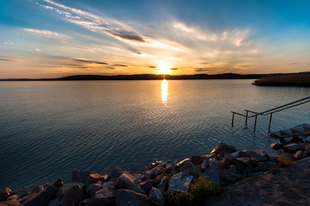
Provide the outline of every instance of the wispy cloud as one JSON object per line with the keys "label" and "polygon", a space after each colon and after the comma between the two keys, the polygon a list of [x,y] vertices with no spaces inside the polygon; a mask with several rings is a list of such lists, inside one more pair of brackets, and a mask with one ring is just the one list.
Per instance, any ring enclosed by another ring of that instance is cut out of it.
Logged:
{"label": "wispy cloud", "polygon": [[171,68],[169,69],[173,71],[178,70],[178,68]]}
{"label": "wispy cloud", "polygon": [[287,63],[287,65],[293,65],[302,64],[300,63],[295,62],[291,63]]}
{"label": "wispy cloud", "polygon": [[31,28],[25,28],[22,30],[24,30],[33,34],[47,37],[69,37],[66,35],[54,32],[47,30],[42,30]]}
{"label": "wispy cloud", "polygon": [[111,66],[118,67],[128,67],[128,65],[122,64],[114,64]]}
{"label": "wispy cloud", "polygon": [[7,45],[13,45],[13,43],[11,42],[7,42],[3,41],[0,43]]}
{"label": "wispy cloud", "polygon": [[16,60],[10,57],[6,56],[0,56],[0,61],[14,62],[18,62]]}
{"label": "wispy cloud", "polygon": [[35,50],[40,52],[41,50],[38,48],[35,49]]}
{"label": "wispy cloud", "polygon": [[99,61],[88,60],[84,59],[74,59],[75,61],[80,62],[94,64],[104,65],[108,65],[108,63]]}
{"label": "wispy cloud", "polygon": [[152,42],[146,40],[149,39],[141,35],[136,32],[131,28],[124,24],[114,19],[104,18],[88,12],[70,7],[63,5],[51,0],[44,0],[44,2],[48,3],[54,6],[61,8],[63,10],[50,6],[45,5],[41,5],[42,7],[58,13],[64,16],[66,20],[75,24],[82,26],[87,29],[94,32],[107,34],[117,39],[125,40],[125,41],[137,43],[146,43],[150,44]]}

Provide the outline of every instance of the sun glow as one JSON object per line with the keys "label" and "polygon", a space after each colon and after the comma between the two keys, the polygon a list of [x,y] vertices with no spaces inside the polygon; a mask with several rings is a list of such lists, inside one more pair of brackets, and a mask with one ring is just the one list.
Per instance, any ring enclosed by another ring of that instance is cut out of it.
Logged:
{"label": "sun glow", "polygon": [[168,81],[164,79],[163,81],[162,79],[161,86],[161,91],[162,103],[165,104],[167,103],[168,89]]}
{"label": "sun glow", "polygon": [[158,73],[161,74],[169,74],[170,72],[170,68],[167,64],[163,64],[159,66],[158,69]]}

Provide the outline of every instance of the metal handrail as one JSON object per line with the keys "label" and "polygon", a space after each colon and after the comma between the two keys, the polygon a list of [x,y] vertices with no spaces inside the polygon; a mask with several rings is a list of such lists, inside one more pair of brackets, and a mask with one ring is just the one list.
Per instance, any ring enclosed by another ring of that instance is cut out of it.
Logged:
{"label": "metal handrail", "polygon": [[[232,128],[234,125],[234,118],[235,114],[245,117],[245,124],[247,128],[247,122],[248,118],[256,117],[255,118],[254,126],[253,130],[255,134],[256,129],[257,117],[260,116],[265,116],[270,115],[268,129],[268,133],[270,133],[271,122],[273,113],[275,113],[291,108],[308,103],[310,102],[310,96],[296,101],[294,101],[280,106],[261,112],[257,112],[249,110],[245,110],[246,114],[245,115],[237,112],[231,111],[233,113],[232,116]],[[250,116],[249,116],[248,114],[250,113],[255,114]]]}

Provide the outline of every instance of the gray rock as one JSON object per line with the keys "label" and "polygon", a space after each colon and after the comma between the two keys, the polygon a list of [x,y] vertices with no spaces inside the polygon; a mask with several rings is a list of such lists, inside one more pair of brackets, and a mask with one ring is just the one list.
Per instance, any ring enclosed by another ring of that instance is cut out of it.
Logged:
{"label": "gray rock", "polygon": [[43,185],[40,185],[36,186],[34,189],[33,187],[32,193],[39,193],[44,190],[44,189]]}
{"label": "gray rock", "polygon": [[191,162],[196,166],[201,165],[203,161],[202,157],[200,156],[192,156],[191,158]]}
{"label": "gray rock", "polygon": [[176,164],[178,167],[182,167],[185,163],[190,162],[190,160],[191,159],[187,158],[181,161]]}
{"label": "gray rock", "polygon": [[140,193],[145,194],[145,190],[140,187],[138,183],[133,183],[129,185],[128,190],[130,190]]}
{"label": "gray rock", "polygon": [[82,183],[75,182],[73,183],[64,184],[59,191],[57,197],[58,197],[62,198],[65,192],[66,192],[72,187],[78,185],[82,188],[84,187],[84,184]]}
{"label": "gray rock", "polygon": [[159,189],[153,187],[150,192],[149,196],[148,196],[151,203],[156,206],[165,206],[165,198],[164,196]]}
{"label": "gray rock", "polygon": [[154,181],[150,179],[151,180],[147,180],[139,184],[140,187],[144,190],[146,194],[148,194],[150,189],[152,188]]}
{"label": "gray rock", "polygon": [[250,154],[250,158],[255,161],[268,161],[268,158],[264,155],[262,155],[256,152],[250,151],[249,154]]}
{"label": "gray rock", "polygon": [[199,173],[199,170],[198,172],[196,166],[194,166],[194,164],[190,162],[187,162],[180,167],[180,171],[185,175],[190,175],[194,176]]}
{"label": "gray rock", "polygon": [[124,171],[122,175],[117,179],[115,186],[121,189],[126,189],[128,188],[130,184],[134,183],[136,178],[132,175],[126,171]]}
{"label": "gray rock", "polygon": [[60,205],[63,206],[75,206],[80,205],[81,202],[83,197],[83,191],[80,185],[75,185],[70,188],[65,192],[63,197],[60,202]]}
{"label": "gray rock", "polygon": [[222,165],[218,160],[214,159],[210,159],[209,168],[209,170],[213,170],[217,172],[221,177],[223,173],[223,167]]}
{"label": "gray rock", "polygon": [[246,157],[240,157],[236,158],[236,160],[242,163],[247,166],[251,164],[250,158]]}
{"label": "gray rock", "polygon": [[278,150],[282,148],[283,146],[283,144],[278,142],[276,143],[271,144],[271,147],[276,150]]}
{"label": "gray rock", "polygon": [[130,206],[128,205],[137,206],[150,206],[150,204],[149,200],[147,196],[130,190],[123,189],[119,189],[118,191],[117,189],[115,203],[118,206]]}
{"label": "gray rock", "polygon": [[279,162],[279,155],[269,155],[269,159],[274,162]]}
{"label": "gray rock", "polygon": [[216,154],[214,153],[210,153],[212,154],[208,154],[207,153],[206,158],[216,158]]}
{"label": "gray rock", "polygon": [[98,182],[90,184],[87,188],[85,192],[89,195],[92,196],[99,190],[102,188],[102,184],[101,181],[98,181]]}
{"label": "gray rock", "polygon": [[103,187],[102,189],[97,191],[94,196],[90,199],[86,205],[87,206],[104,206],[113,205],[113,204],[115,201],[116,189],[113,182],[111,180],[110,182],[104,183],[102,187]]}
{"label": "gray rock", "polygon": [[100,174],[96,173],[92,174],[90,174],[86,182],[85,186],[87,187],[91,184],[95,183],[101,180],[104,181],[104,180],[103,176],[102,178]]}
{"label": "gray rock", "polygon": [[159,185],[158,184],[158,189],[162,191],[165,191],[167,186],[167,180],[168,180],[167,176],[164,176]]}
{"label": "gray rock", "polygon": [[153,187],[157,187],[160,183],[163,178],[163,175],[158,175],[154,180]]}
{"label": "gray rock", "polygon": [[238,171],[242,171],[243,170],[245,166],[242,162],[238,161],[235,161],[235,167],[236,167]]}
{"label": "gray rock", "polygon": [[305,148],[310,144],[308,143],[302,143],[301,146],[301,150],[305,151]]}
{"label": "gray rock", "polygon": [[13,196],[9,196],[6,200],[7,201],[13,201],[13,200],[17,201],[18,199],[18,195],[11,195]]}
{"label": "gray rock", "polygon": [[50,202],[48,205],[49,206],[59,206],[59,198],[57,198],[51,201]]}
{"label": "gray rock", "polygon": [[294,156],[296,160],[299,160],[305,158],[307,156],[305,152],[300,150],[299,151],[298,150]]}
{"label": "gray rock", "polygon": [[211,152],[211,153],[222,154],[227,154],[231,153],[236,152],[236,148],[230,145],[228,145],[224,143],[220,142]]}
{"label": "gray rock", "polygon": [[166,173],[172,175],[173,175],[179,172],[178,167],[176,164],[172,163],[169,163],[167,164],[165,170],[166,168]]}
{"label": "gray rock", "polygon": [[262,171],[266,171],[272,169],[272,165],[273,166],[277,164],[273,162],[258,162],[257,165],[257,167],[261,169]]}
{"label": "gray rock", "polygon": [[229,166],[228,170],[233,173],[237,173],[237,169],[235,165],[230,165],[230,168]]}
{"label": "gray rock", "polygon": [[238,157],[250,157],[250,154],[248,150],[242,150],[241,152],[240,150]]}
{"label": "gray rock", "polygon": [[56,180],[53,184],[56,188],[58,188],[62,187],[64,183],[63,182],[62,178],[60,178]]}
{"label": "gray rock", "polygon": [[225,169],[223,173],[223,177],[222,178],[227,181],[232,182],[236,182],[238,178],[237,175],[238,174],[233,173],[226,169]]}
{"label": "gray rock", "polygon": [[38,194],[34,193],[33,194],[29,194],[29,195],[24,197],[19,200],[20,204],[24,205],[25,203],[30,201],[32,199]]}
{"label": "gray rock", "polygon": [[206,158],[201,165],[201,168],[202,172],[207,172],[205,171],[209,170],[209,158]]}
{"label": "gray rock", "polygon": [[250,177],[257,176],[265,173],[263,172],[254,172],[256,173],[252,173],[251,172]]}
{"label": "gray rock", "polygon": [[31,194],[29,191],[23,190],[25,191],[21,191],[20,195],[19,193],[19,198],[21,199]]}
{"label": "gray rock", "polygon": [[310,144],[309,144],[305,147],[304,151],[309,152],[310,150]]}
{"label": "gray rock", "polygon": [[210,170],[206,172],[202,174],[202,175],[206,177],[206,179],[214,183],[215,184],[219,184],[220,182],[220,177],[218,173],[219,172],[213,171],[215,170]]}
{"label": "gray rock", "polygon": [[106,181],[110,181],[112,178],[116,178],[117,179],[123,172],[124,171],[120,168],[117,167],[113,169],[109,174],[106,179]]}
{"label": "gray rock", "polygon": [[151,179],[153,179],[159,174],[158,169],[157,167],[156,167],[152,169],[147,171],[146,172],[144,176],[145,181],[146,180]]}
{"label": "gray rock", "polygon": [[94,173],[90,171],[86,171],[74,170],[72,173],[72,182],[77,182],[81,183],[86,184],[86,180],[87,181],[90,174],[92,174]]}
{"label": "gray rock", "polygon": [[223,168],[228,169],[230,167],[230,163],[228,158],[226,157],[225,157],[220,161],[223,167]]}
{"label": "gray rock", "polygon": [[288,144],[283,147],[284,150],[288,152],[296,152],[301,149],[301,144],[299,143],[290,143],[292,144]]}
{"label": "gray rock", "polygon": [[81,206],[86,206],[87,204],[90,200],[91,199],[87,198],[83,200],[81,204]]}
{"label": "gray rock", "polygon": [[172,191],[176,191],[187,192],[191,182],[192,181],[194,177],[191,175],[183,175],[182,172],[181,172],[172,176],[170,186],[169,184],[168,191],[166,192],[170,193]]}
{"label": "gray rock", "polygon": [[50,201],[54,200],[56,197],[59,190],[59,189],[52,185],[51,185],[46,188],[46,189],[39,193],[34,196],[34,197],[27,201],[23,203],[23,205],[28,206],[33,206],[48,205]]}

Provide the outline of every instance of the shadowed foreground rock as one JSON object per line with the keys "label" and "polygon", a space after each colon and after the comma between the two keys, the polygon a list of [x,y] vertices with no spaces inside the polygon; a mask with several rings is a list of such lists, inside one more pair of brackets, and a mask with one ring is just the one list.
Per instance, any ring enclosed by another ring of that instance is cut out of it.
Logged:
{"label": "shadowed foreground rock", "polygon": [[237,182],[231,186],[225,188],[223,195],[211,197],[206,205],[207,206],[217,206],[221,205],[226,206],[240,205],[244,206],[261,205],[268,205],[272,206],[281,205],[288,205],[305,206],[310,205],[310,167],[309,169],[310,161],[310,156],[308,158],[298,161],[286,168],[277,169],[266,172],[262,175],[241,180],[242,181]]}

